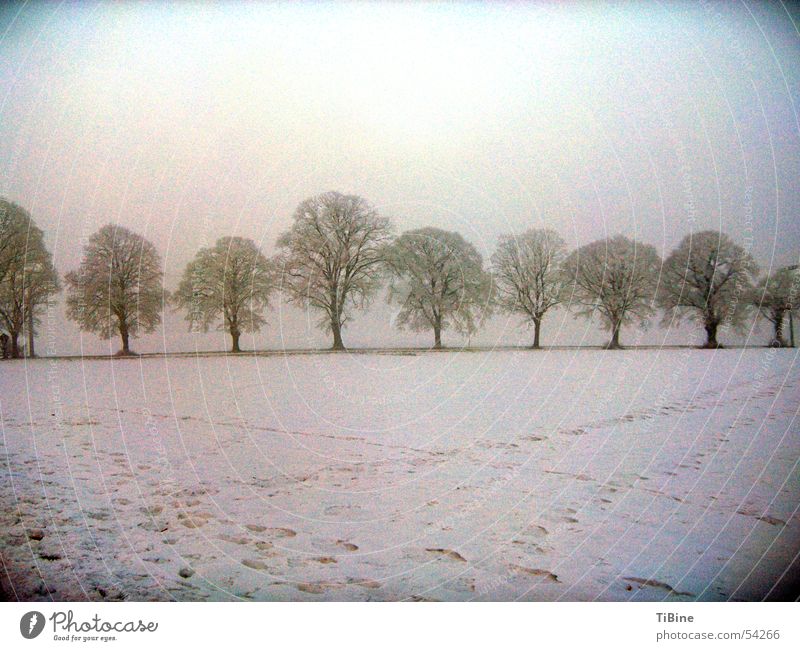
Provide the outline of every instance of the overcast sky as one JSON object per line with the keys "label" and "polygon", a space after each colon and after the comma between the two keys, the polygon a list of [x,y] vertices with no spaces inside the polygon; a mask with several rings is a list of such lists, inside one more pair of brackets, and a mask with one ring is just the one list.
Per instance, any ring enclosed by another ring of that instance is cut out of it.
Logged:
{"label": "overcast sky", "polygon": [[[758,2],[602,4],[591,2],[564,9],[548,3],[352,4],[56,3],[4,4],[0,10],[0,194],[25,206],[45,231],[61,273],[78,265],[83,239],[106,222],[117,222],[150,237],[164,257],[169,289],[196,250],[227,234],[252,237],[269,255],[299,201],[330,189],[363,195],[402,230],[428,225],[461,231],[488,259],[500,234],[537,226],[557,228],[572,247],[616,232],[641,239],[667,253],[688,231],[719,227],[752,250],[763,269],[797,263],[800,246],[799,16],[795,9]],[[274,310],[265,331],[242,345],[327,345],[299,311]],[[344,336],[348,344],[429,343],[429,337],[392,332],[389,311],[380,300],[368,314],[358,317]],[[134,344],[139,351],[221,347],[222,335],[189,336],[179,315],[168,315],[163,330]],[[596,343],[605,337],[598,327],[557,312],[544,324],[544,343]],[[110,347],[65,321],[57,329],[57,352],[102,352]],[[499,318],[474,341],[512,343],[529,336],[513,319]],[[655,329],[640,341],[658,343],[664,335]],[[622,341],[641,337],[631,328]]]}

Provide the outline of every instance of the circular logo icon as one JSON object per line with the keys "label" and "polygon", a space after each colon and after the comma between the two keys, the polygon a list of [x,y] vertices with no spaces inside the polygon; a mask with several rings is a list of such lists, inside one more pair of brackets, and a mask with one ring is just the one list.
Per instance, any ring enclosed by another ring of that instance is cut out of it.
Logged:
{"label": "circular logo icon", "polygon": [[31,639],[35,638],[43,631],[45,623],[45,619],[43,614],[37,611],[30,611],[22,616],[20,623],[20,631],[23,637],[27,639]]}

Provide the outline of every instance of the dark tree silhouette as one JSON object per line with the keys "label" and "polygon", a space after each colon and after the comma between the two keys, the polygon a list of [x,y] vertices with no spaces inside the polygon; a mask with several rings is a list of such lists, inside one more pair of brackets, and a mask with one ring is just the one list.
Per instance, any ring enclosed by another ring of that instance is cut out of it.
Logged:
{"label": "dark tree silhouette", "polygon": [[706,333],[705,348],[716,348],[720,345],[717,338],[719,325],[726,322],[738,330],[744,325],[751,303],[752,280],[758,272],[758,267],[751,255],[724,233],[716,231],[702,231],[685,237],[664,262],[659,295],[659,305],[666,310],[664,320],[667,324],[673,319],[687,318],[702,324]]}
{"label": "dark tree silhouette", "polygon": [[800,300],[797,295],[800,290],[800,273],[795,269],[784,268],[777,271],[771,275],[762,279],[754,289],[751,295],[751,302],[759,311],[762,317],[769,321],[773,328],[773,334],[770,345],[776,347],[782,347],[787,345],[783,332],[783,324],[786,316],[791,313],[797,316],[800,306]]}

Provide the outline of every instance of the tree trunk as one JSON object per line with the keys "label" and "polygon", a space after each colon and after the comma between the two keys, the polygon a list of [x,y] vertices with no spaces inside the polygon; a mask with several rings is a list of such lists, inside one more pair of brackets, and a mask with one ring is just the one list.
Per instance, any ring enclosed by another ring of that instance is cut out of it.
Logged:
{"label": "tree trunk", "polygon": [[16,359],[20,357],[20,353],[18,339],[19,332],[13,332],[9,333],[11,341],[11,358]]}
{"label": "tree trunk", "polygon": [[333,343],[332,350],[344,350],[344,347],[341,335],[341,325],[338,318],[331,318],[331,328],[333,336]]}
{"label": "tree trunk", "polygon": [[533,349],[540,349],[540,337],[541,319],[534,319],[534,339],[533,343],[531,347]]}
{"label": "tree trunk", "polygon": [[442,347],[441,334],[441,330],[440,326],[434,326],[434,349],[441,349]]}
{"label": "tree trunk", "polygon": [[31,304],[28,307],[28,345],[27,356],[32,359],[35,355],[34,346],[34,325],[33,310]]}
{"label": "tree trunk", "polygon": [[442,349],[441,332],[441,317],[436,317],[433,324],[434,334],[434,349]]}
{"label": "tree trunk", "polygon": [[609,349],[617,349],[621,348],[620,341],[620,333],[621,323],[617,322],[612,325],[612,337],[607,347]]}
{"label": "tree trunk", "polygon": [[707,336],[707,340],[704,346],[706,348],[712,349],[719,348],[719,344],[717,340],[718,321],[712,321],[710,322],[706,322],[705,327],[706,332]]}
{"label": "tree trunk", "polygon": [[783,337],[783,314],[782,312],[773,320],[774,328],[774,338],[772,344],[773,347],[783,347],[787,345]]}
{"label": "tree trunk", "polygon": [[124,356],[130,354],[129,339],[129,334],[127,326],[123,321],[120,325],[119,329],[122,342],[122,348],[121,352]]}
{"label": "tree trunk", "polygon": [[230,333],[232,340],[232,347],[231,352],[236,353],[241,352],[239,344],[240,332],[235,328],[231,328]]}

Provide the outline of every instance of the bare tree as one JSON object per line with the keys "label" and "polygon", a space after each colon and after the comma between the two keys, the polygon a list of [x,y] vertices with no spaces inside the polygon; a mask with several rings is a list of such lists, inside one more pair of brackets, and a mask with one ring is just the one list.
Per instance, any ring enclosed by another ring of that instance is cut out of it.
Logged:
{"label": "bare tree", "polygon": [[161,322],[161,313],[166,295],[163,288],[163,275],[160,257],[152,243],[141,236],[121,226],[108,224],[92,235],[85,247],[82,261],[78,270],[68,273],[65,278],[68,287],[67,316],[78,323],[82,330],[95,333],[103,339],[109,339],[115,331],[120,335],[122,343],[121,355],[130,354],[129,338],[138,336],[140,332],[152,332]]}
{"label": "bare tree", "polygon": [[11,357],[20,357],[19,336],[27,328],[28,340],[27,356],[34,356],[34,345],[35,325],[38,321],[37,309],[52,295],[60,291],[58,275],[52,263],[52,257],[45,245],[43,232],[39,229],[26,211],[16,206],[16,209],[7,213],[6,227],[12,235],[6,238],[4,243],[6,256],[5,273],[0,285],[0,317],[10,337]]}
{"label": "bare tree", "polygon": [[450,327],[463,334],[473,334],[482,319],[489,313],[492,301],[492,288],[491,277],[483,268],[482,258],[476,249],[459,234],[434,228],[424,228],[405,232],[395,241],[388,255],[390,275],[388,301],[401,307],[396,324],[417,331],[432,329],[434,334],[434,348],[442,348],[441,332]]}
{"label": "bare tree", "polygon": [[492,257],[492,264],[497,290],[497,302],[505,311],[523,315],[534,327],[533,349],[540,348],[540,333],[542,320],[547,311],[561,303],[564,296],[564,279],[562,264],[566,256],[565,243],[558,233],[549,229],[531,229],[519,235],[507,235],[501,236],[496,250]]}
{"label": "bare tree", "polygon": [[717,336],[720,324],[726,323],[739,330],[743,326],[750,307],[748,299],[752,290],[752,280],[758,272],[757,264],[749,253],[725,234],[717,231],[702,231],[685,237],[665,261],[659,296],[659,305],[667,311],[664,318],[665,324],[674,319],[687,318],[703,324],[707,338],[704,348],[719,348]]}
{"label": "bare tree", "polygon": [[186,310],[186,317],[191,329],[198,327],[207,332],[212,323],[221,321],[220,328],[228,332],[232,339],[232,352],[240,352],[239,340],[242,332],[257,332],[266,321],[263,315],[275,286],[273,266],[251,239],[236,237],[225,237],[218,240],[214,247],[201,249],[185,269],[178,289],[172,296],[172,302],[178,307]]}
{"label": "bare tree", "polygon": [[598,314],[612,335],[607,347],[613,349],[620,348],[620,330],[622,325],[637,320],[643,327],[653,312],[660,264],[660,259],[654,247],[618,235],[609,239],[596,241],[580,248],[570,254],[564,263],[565,277],[572,293],[570,298],[579,315],[590,317]]}
{"label": "bare tree", "polygon": [[752,292],[750,300],[764,318],[772,324],[774,331],[773,337],[770,344],[775,347],[783,347],[787,345],[783,335],[783,323],[786,315],[790,313],[797,314],[800,309],[800,300],[797,295],[800,290],[800,275],[796,269],[784,268],[762,279]]}
{"label": "bare tree", "polygon": [[17,261],[24,250],[19,247],[20,235],[26,231],[30,216],[26,210],[17,204],[0,197],[0,283],[4,279],[10,267]]}
{"label": "bare tree", "polygon": [[392,229],[390,221],[382,217],[361,197],[328,192],[303,201],[297,208],[291,229],[279,237],[277,244],[282,252],[278,259],[278,266],[282,274],[282,287],[286,290],[289,300],[322,313],[320,325],[333,334],[333,350],[343,350],[342,330],[350,317],[349,310],[366,306],[380,285],[382,268]]}

